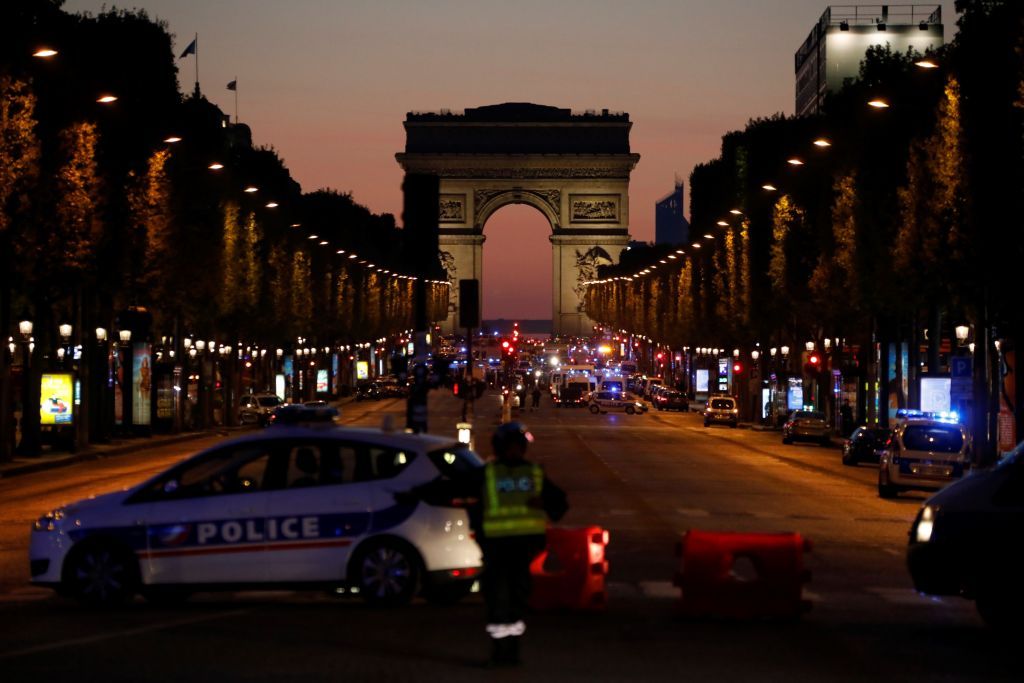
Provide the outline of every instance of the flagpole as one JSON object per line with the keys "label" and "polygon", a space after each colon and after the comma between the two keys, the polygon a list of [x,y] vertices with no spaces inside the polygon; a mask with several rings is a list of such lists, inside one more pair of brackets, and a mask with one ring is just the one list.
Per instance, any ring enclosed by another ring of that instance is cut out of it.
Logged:
{"label": "flagpole", "polygon": [[234,94],[235,104],[235,120],[236,126],[239,122],[238,107],[238,96],[237,79],[236,75],[234,80],[235,84]]}
{"label": "flagpole", "polygon": [[200,91],[199,77],[198,64],[198,33],[196,33],[195,36],[195,93],[198,98]]}

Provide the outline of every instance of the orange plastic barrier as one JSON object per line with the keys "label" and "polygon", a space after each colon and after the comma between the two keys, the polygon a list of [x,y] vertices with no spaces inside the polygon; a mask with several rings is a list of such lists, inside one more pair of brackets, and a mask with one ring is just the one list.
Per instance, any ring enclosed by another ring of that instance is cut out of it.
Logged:
{"label": "orange plastic barrier", "polygon": [[608,563],[605,558],[605,548],[609,540],[608,532],[600,527],[593,526],[577,529],[549,528],[547,532],[547,548],[531,563],[532,587],[529,606],[536,610],[566,609],[571,610],[602,610],[606,605],[605,577],[608,571]]}
{"label": "orange plastic barrier", "polygon": [[676,549],[681,564],[672,583],[682,589],[682,598],[677,611],[684,616],[699,617],[708,616],[743,619],[758,618],[789,618],[798,616],[810,608],[810,603],[802,599],[802,585],[810,580],[810,572],[803,566],[803,553],[810,550],[810,542],[797,533],[741,533],[692,530],[684,534]]}

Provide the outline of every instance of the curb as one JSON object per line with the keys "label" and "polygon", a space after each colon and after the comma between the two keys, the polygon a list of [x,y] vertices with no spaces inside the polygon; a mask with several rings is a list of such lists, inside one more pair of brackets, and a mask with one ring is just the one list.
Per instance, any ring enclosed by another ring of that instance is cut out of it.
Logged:
{"label": "curb", "polygon": [[190,441],[217,434],[227,435],[228,431],[222,429],[200,432],[193,432],[156,440],[146,439],[131,443],[122,444],[109,448],[89,449],[59,457],[19,464],[0,468],[0,479],[5,479],[22,475],[58,468],[111,456],[116,456]]}

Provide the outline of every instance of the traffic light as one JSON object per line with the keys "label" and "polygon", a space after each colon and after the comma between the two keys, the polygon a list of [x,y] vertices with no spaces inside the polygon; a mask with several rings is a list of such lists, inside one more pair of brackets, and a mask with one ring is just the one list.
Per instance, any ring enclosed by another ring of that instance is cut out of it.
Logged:
{"label": "traffic light", "polygon": [[809,364],[816,367],[820,365],[820,358],[817,353],[810,353],[808,360]]}
{"label": "traffic light", "polygon": [[452,388],[453,395],[456,397],[462,397],[463,391],[462,380],[457,379],[453,381]]}
{"label": "traffic light", "polygon": [[804,367],[806,372],[809,374],[813,374],[818,373],[821,369],[821,356],[816,352],[808,353],[807,362]]}
{"label": "traffic light", "polygon": [[743,370],[743,365],[739,362],[734,362],[733,367],[733,373],[736,374],[741,374]]}

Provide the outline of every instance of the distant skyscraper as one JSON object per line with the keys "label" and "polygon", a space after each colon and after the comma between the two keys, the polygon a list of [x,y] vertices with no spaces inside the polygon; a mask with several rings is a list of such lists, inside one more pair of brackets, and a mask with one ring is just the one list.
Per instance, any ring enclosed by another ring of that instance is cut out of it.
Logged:
{"label": "distant skyscraper", "polygon": [[929,48],[936,49],[943,45],[944,36],[940,4],[913,4],[909,5],[851,5],[828,7],[795,55],[796,90],[795,95],[795,113],[800,116],[819,113],[827,92],[841,89],[844,79],[857,77],[867,49],[872,46],[889,44],[894,52],[905,52],[911,47],[922,54]]}
{"label": "distant skyscraper", "polygon": [[655,243],[660,244],[679,244],[688,242],[689,224],[683,213],[683,181],[676,176],[674,190],[663,198],[656,202],[655,211]]}

